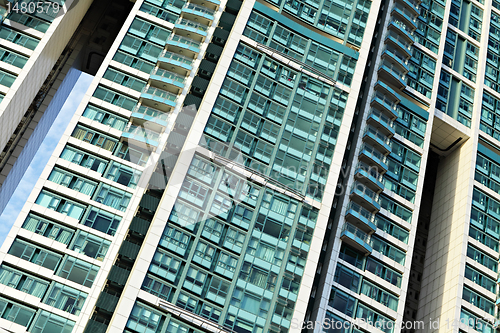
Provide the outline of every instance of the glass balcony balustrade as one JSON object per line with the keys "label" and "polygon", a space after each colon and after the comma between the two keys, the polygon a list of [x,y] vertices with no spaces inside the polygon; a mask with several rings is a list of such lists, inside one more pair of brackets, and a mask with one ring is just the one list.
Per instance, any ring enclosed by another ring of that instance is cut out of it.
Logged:
{"label": "glass balcony balustrade", "polygon": [[382,79],[388,80],[392,84],[401,88],[406,86],[405,78],[406,74],[400,70],[399,66],[393,63],[387,62],[389,61],[384,60],[381,64],[378,71],[379,75],[383,75]]}
{"label": "glass balcony balustrade", "polygon": [[185,83],[186,77],[183,76],[176,73],[159,68],[156,68],[151,74],[151,79],[174,85],[180,88],[183,88]]}
{"label": "glass balcony balustrade", "polygon": [[166,126],[167,122],[169,115],[170,114],[153,108],[142,105],[138,105],[132,112],[132,117],[149,121],[153,121],[161,125]]}
{"label": "glass balcony balustrade", "polygon": [[198,34],[203,36],[207,36],[207,32],[209,27],[203,24],[199,23],[183,18],[179,18],[175,24],[175,27],[181,29],[190,31]]}
{"label": "glass balcony balustrade", "polygon": [[182,7],[182,11],[186,13],[189,13],[204,17],[210,20],[214,19],[215,10],[210,9],[206,7],[189,2],[188,2]]}
{"label": "glass balcony balustrade", "polygon": [[402,70],[406,73],[410,70],[408,63],[409,63],[409,58],[403,55],[392,47],[387,46],[383,52],[382,55],[383,57],[387,57],[394,62],[400,66]]}
{"label": "glass balcony balustrade", "polygon": [[184,69],[189,71],[192,70],[192,66],[194,59],[181,55],[177,53],[171,52],[167,50],[163,50],[158,59],[159,62],[166,63],[173,66],[180,67]]}
{"label": "glass balcony balustrade", "polygon": [[375,214],[374,214],[356,202],[350,201],[347,207],[346,213],[345,214],[346,220],[350,222],[350,223],[368,233],[372,233],[376,231],[376,226],[374,222],[375,220]]}
{"label": "glass balcony balustrade", "polygon": [[387,136],[390,137],[395,134],[395,130],[393,127],[394,121],[381,111],[375,108],[371,108],[368,115],[367,122],[370,123],[377,124],[378,126],[379,131],[380,131]]}
{"label": "glass balcony balustrade", "polygon": [[392,30],[389,30],[386,36],[385,43],[391,42],[393,45],[400,49],[400,51],[404,54],[409,57],[411,56],[411,48],[413,43],[406,38],[405,38]]}
{"label": "glass balcony balustrade", "polygon": [[394,16],[394,12],[395,13],[399,14],[399,16],[406,21],[406,22],[412,29],[416,29],[417,28],[416,23],[417,19],[417,15],[412,11],[408,9],[404,6],[398,2],[396,2],[393,7],[392,10]]}
{"label": "glass balcony balustrade", "polygon": [[380,204],[378,203],[379,195],[374,191],[363,184],[357,181],[352,185],[352,187],[350,192],[351,200],[355,201],[363,205],[368,205],[369,209],[376,210],[380,210]]}
{"label": "glass balcony balustrade", "polygon": [[122,134],[122,137],[124,137],[149,144],[151,145],[158,146],[160,134],[144,127],[143,126],[129,125]]}
{"label": "glass balcony balustrade", "polygon": [[200,48],[201,42],[199,42],[193,39],[175,34],[171,34],[168,40],[167,41],[167,45],[176,46],[180,48],[185,49],[191,51],[195,53],[199,53],[200,52]]}
{"label": "glass balcony balustrade", "polygon": [[354,247],[366,253],[371,253],[373,250],[369,243],[371,238],[369,234],[347,222],[343,226],[341,232],[341,239],[345,242]]}
{"label": "glass balcony balustrade", "polygon": [[162,103],[168,105],[172,107],[175,107],[175,103],[177,98],[177,95],[167,91],[158,88],[152,87],[145,87],[142,92],[141,94],[141,98],[147,99]]}
{"label": "glass balcony balustrade", "polygon": [[366,158],[365,163],[366,161],[368,165],[375,165],[381,168],[386,171],[388,169],[386,156],[384,155],[379,151],[370,145],[366,143],[363,143],[360,150],[360,154],[359,158]]}
{"label": "glass balcony balustrade", "polygon": [[390,139],[381,132],[370,125],[368,125],[365,129],[364,135],[363,136],[364,140],[367,140],[372,141],[372,145],[376,146],[385,151],[382,153],[389,153],[391,150],[390,143]]}

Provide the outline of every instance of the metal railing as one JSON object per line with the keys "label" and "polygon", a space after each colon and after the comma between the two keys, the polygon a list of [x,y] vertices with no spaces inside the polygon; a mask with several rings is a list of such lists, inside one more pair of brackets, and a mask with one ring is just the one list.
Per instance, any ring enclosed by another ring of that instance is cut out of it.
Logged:
{"label": "metal railing", "polygon": [[165,70],[160,68],[156,68],[151,74],[152,75],[161,76],[159,77],[170,79],[174,81],[182,84],[185,82],[186,78],[186,77],[183,76],[176,73]]}
{"label": "metal railing", "polygon": [[170,101],[175,102],[178,96],[172,93],[158,88],[152,87],[145,87],[142,92],[143,93],[150,94],[154,96],[162,98]]}
{"label": "metal railing", "polygon": [[365,232],[358,228],[347,222],[343,225],[342,230],[342,232],[347,231],[353,234],[357,237],[361,239],[363,241],[368,244],[370,241],[371,237]]}
{"label": "metal railing", "polygon": [[207,32],[209,27],[205,25],[189,20],[183,18],[179,18],[176,23],[177,24],[186,26],[203,32]]}
{"label": "metal railing", "polygon": [[169,114],[153,108],[144,106],[142,105],[138,106],[131,112],[133,113],[137,113],[142,114],[156,118],[165,121],[169,118]]}
{"label": "metal railing", "polygon": [[384,113],[377,109],[373,108],[371,108],[369,113],[368,116],[372,115],[375,117],[379,118],[379,122],[387,126],[388,127],[392,128],[394,121],[384,114]]}
{"label": "metal railing", "polygon": [[180,62],[187,65],[191,66],[194,60],[194,59],[184,56],[165,50],[160,54],[159,58],[162,58],[171,59],[175,61]]}
{"label": "metal railing", "polygon": [[200,47],[201,43],[189,38],[173,34],[171,34],[168,40],[169,41],[173,42],[175,43],[170,43],[175,45],[184,44],[191,46]]}
{"label": "metal railing", "polygon": [[390,139],[386,136],[376,129],[369,125],[366,128],[364,133],[370,133],[374,136],[380,140],[384,143],[388,145],[389,145],[390,141]]}
{"label": "metal railing", "polygon": [[208,14],[213,16],[215,12],[215,11],[203,6],[191,3],[192,2],[187,2],[183,7],[183,9],[190,9],[194,11],[198,12],[202,14]]}

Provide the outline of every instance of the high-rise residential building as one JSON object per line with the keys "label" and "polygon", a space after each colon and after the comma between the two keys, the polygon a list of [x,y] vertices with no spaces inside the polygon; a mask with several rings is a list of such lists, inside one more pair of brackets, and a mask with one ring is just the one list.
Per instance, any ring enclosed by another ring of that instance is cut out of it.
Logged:
{"label": "high-rise residential building", "polygon": [[105,18],[103,31],[120,28],[91,85],[0,251],[0,327],[10,332],[190,332],[472,332],[495,332],[498,324],[497,293],[500,215],[500,147],[497,108],[500,98],[498,70],[500,3],[487,1],[343,0],[300,1],[292,0],[136,0],[130,7],[123,25]]}
{"label": "high-rise residential building", "polygon": [[74,0],[66,1],[49,1],[41,3],[33,0],[2,0],[0,4],[0,21],[2,29],[0,40],[0,69],[2,77],[0,84],[0,124],[0,214],[2,212],[52,124],[82,72],[94,75],[102,62],[132,6],[127,0],[85,1]]}

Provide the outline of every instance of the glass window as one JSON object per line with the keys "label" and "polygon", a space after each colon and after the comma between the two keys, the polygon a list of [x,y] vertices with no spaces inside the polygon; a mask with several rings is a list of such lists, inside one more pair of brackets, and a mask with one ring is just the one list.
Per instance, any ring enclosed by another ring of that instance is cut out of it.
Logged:
{"label": "glass window", "polygon": [[78,139],[109,151],[113,151],[117,144],[118,140],[103,134],[80,125],[77,125],[72,134],[72,136]]}
{"label": "glass window", "polygon": [[104,177],[111,180],[123,185],[127,186],[133,189],[136,188],[138,182],[142,172],[134,169],[118,162],[112,161]]}
{"label": "glass window", "polygon": [[27,48],[31,50],[35,49],[39,42],[37,39],[29,37],[28,36],[24,34],[8,28],[4,25],[0,31],[0,38],[11,42],[16,44]]}
{"label": "glass window", "polygon": [[84,111],[83,116],[90,119],[111,127],[118,130],[122,131],[125,127],[128,122],[127,118],[115,115],[109,112],[97,107],[90,105],[88,105]]}
{"label": "glass window", "polygon": [[28,60],[28,58],[24,56],[18,54],[12,51],[10,51],[1,47],[0,48],[0,61],[2,61],[9,64],[22,69]]}
{"label": "glass window", "polygon": [[57,184],[61,185],[79,192],[86,195],[91,196],[94,192],[95,188],[97,187],[97,183],[80,176],[78,176],[70,172],[63,170],[59,168],[55,167],[47,179]]}
{"label": "glass window", "polygon": [[131,111],[135,108],[137,104],[136,100],[125,96],[121,94],[100,86],[99,85],[92,96],[109,103],[125,109]]}
{"label": "glass window", "polygon": [[68,248],[77,252],[98,260],[103,261],[111,243],[110,241],[101,238],[84,231],[79,230],[72,245]]}
{"label": "glass window", "polygon": [[[160,312],[151,309],[136,302],[125,326],[138,332],[159,332],[161,328],[162,319],[163,317]],[[170,332],[175,332],[173,331],[167,331]]]}
{"label": "glass window", "polygon": [[97,172],[101,174],[103,173],[107,165],[106,161],[95,156],[87,153],[75,148],[66,146],[61,154],[60,158],[92,170]]}
{"label": "glass window", "polygon": [[42,298],[46,291],[48,287],[49,283],[37,277],[32,276],[28,274],[12,268],[2,265],[0,268],[0,283],[5,285],[16,289],[29,294],[38,298]]}
{"label": "glass window", "polygon": [[59,224],[46,219],[42,218],[30,213],[23,224],[22,228],[31,231],[35,233],[57,241],[66,245],[70,242],[74,234],[74,230],[63,226]]}
{"label": "glass window", "polygon": [[8,253],[24,260],[26,260],[36,264],[54,271],[58,265],[61,260],[62,256],[53,252],[31,244],[20,240],[16,239],[9,250]]}
{"label": "glass window", "polygon": [[35,333],[70,333],[76,323],[70,320],[48,312],[44,310],[39,312],[32,325],[30,332]]}
{"label": "glass window", "polygon": [[91,207],[86,217],[81,223],[92,228],[110,235],[114,236],[119,225],[121,221],[121,217],[107,212],[103,210]]}
{"label": "glass window", "polygon": [[13,322],[27,328],[35,314],[35,310],[16,303],[0,297],[0,317],[9,321]]}
{"label": "glass window", "polygon": [[44,190],[43,189],[36,201],[36,203],[44,207],[58,212],[76,219],[80,219],[85,209],[85,205],[78,204],[70,200],[56,195]]}
{"label": "glass window", "polygon": [[123,212],[125,211],[129,203],[132,196],[131,194],[122,190],[113,187],[106,184],[101,183],[100,187],[93,198],[93,200]]}
{"label": "glass window", "polygon": [[99,269],[99,267],[73,257],[67,256],[56,274],[61,277],[85,286],[90,288],[91,287]]}
{"label": "glass window", "polygon": [[68,312],[77,316],[79,315],[87,297],[87,293],[82,292],[76,289],[64,285],[59,283],[53,282],[51,287],[49,291],[45,297],[43,303],[61,310]]}

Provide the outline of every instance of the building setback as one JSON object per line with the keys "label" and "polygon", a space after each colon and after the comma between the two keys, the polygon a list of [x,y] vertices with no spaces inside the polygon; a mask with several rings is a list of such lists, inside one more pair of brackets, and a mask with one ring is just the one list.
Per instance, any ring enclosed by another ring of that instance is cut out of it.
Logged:
{"label": "building setback", "polygon": [[497,22],[500,4],[471,1],[342,1],[136,0],[84,98],[0,250],[0,327],[11,332],[75,333],[106,332],[388,332],[495,332],[500,208],[500,153],[496,117],[498,58]]}

